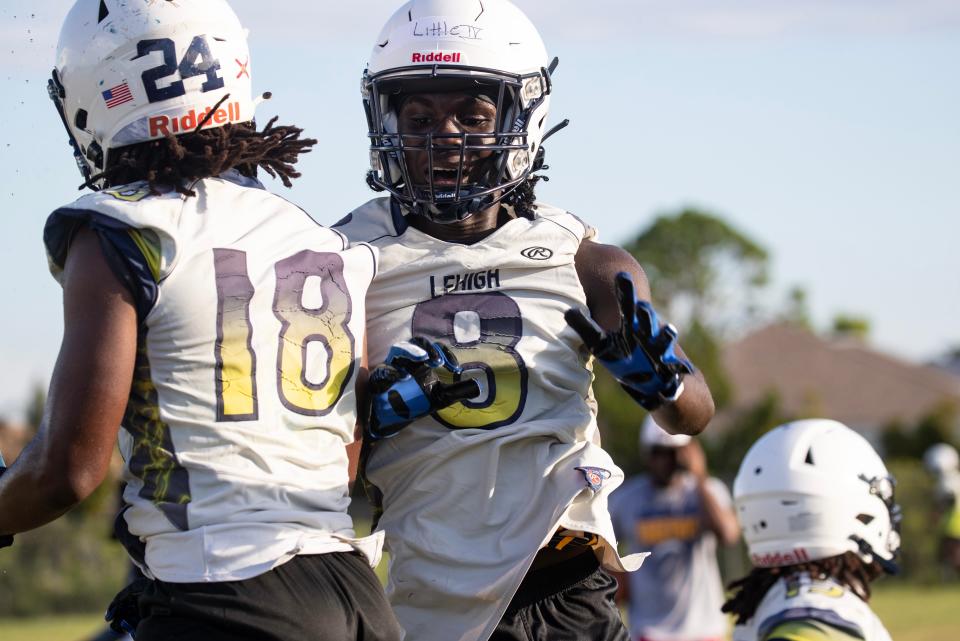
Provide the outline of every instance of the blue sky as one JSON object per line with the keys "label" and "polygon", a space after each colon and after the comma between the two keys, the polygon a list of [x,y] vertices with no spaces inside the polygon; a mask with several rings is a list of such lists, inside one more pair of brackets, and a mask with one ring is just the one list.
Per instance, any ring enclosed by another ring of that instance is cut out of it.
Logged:
{"label": "blue sky", "polygon": [[[929,360],[960,339],[960,89],[956,69],[960,54],[960,4],[952,0],[717,0],[631,1],[517,0],[540,28],[550,51],[561,59],[553,105],[553,121],[568,116],[574,124],[548,144],[552,181],[541,188],[541,198],[571,210],[596,225],[607,242],[626,241],[658,213],[693,204],[721,214],[771,250],[775,277],[768,297],[773,305],[793,283],[807,288],[815,321],[823,327],[840,311],[865,315],[872,320],[874,345],[911,360]],[[62,330],[59,286],[48,276],[41,240],[43,222],[51,210],[76,198],[79,181],[63,132],[44,90],[66,1],[6,0],[0,7],[0,80],[4,87],[0,110],[5,135],[0,147],[0,239],[0,305],[0,415],[17,414],[32,383],[46,380],[53,366]],[[275,99],[261,107],[261,120],[276,113],[323,141],[303,164],[304,178],[287,196],[306,207],[320,222],[331,222],[371,196],[363,181],[366,159],[365,125],[359,101],[359,77],[374,37],[397,3],[381,0],[347,3],[235,0],[236,11],[251,30],[255,87],[274,92]]]}

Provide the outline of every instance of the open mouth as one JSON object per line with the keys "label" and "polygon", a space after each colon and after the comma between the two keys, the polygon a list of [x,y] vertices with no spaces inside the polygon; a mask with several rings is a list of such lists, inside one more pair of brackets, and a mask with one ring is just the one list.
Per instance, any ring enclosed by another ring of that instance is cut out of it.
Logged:
{"label": "open mouth", "polygon": [[[451,187],[455,187],[458,183],[458,170],[446,168],[434,168],[432,172],[433,182],[434,186]],[[467,180],[467,173],[465,170],[461,177],[460,184],[466,184]]]}

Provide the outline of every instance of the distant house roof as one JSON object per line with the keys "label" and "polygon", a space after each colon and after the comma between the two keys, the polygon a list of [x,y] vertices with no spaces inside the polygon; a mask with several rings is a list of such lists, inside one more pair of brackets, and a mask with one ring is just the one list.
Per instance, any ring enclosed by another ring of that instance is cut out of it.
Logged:
{"label": "distant house roof", "polygon": [[733,407],[716,418],[719,429],[738,410],[755,405],[771,391],[776,391],[785,413],[796,416],[820,416],[835,419],[861,431],[875,431],[892,420],[917,421],[938,404],[950,399],[960,404],[960,378],[943,369],[909,363],[874,350],[854,339],[824,339],[802,328],[787,324],[777,324],[763,328],[725,347],[724,360],[734,391]]}

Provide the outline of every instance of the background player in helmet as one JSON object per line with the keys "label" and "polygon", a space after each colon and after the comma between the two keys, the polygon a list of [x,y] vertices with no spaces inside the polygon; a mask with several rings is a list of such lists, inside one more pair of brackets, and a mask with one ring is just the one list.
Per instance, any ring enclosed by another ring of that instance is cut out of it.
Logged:
{"label": "background player in helmet", "polygon": [[[591,348],[633,395],[673,431],[699,432],[714,409],[705,383],[676,350],[676,333],[657,321],[642,270],[625,251],[595,242],[595,231],[568,212],[535,202],[533,170],[541,169],[553,70],[538,32],[521,11],[507,1],[416,0],[400,7],[377,39],[363,85],[371,135],[371,186],[391,194],[357,209],[337,227],[353,239],[371,241],[381,252],[381,266],[367,302],[371,362],[389,362],[377,372],[370,438],[379,439],[367,454],[366,477],[383,494],[381,527],[387,534],[391,558],[389,594],[409,640],[628,638],[612,598],[616,582],[597,565],[620,571],[637,568],[642,556],[620,559],[606,506],[608,493],[622,481],[622,473],[601,448],[591,390]],[[430,404],[434,390],[418,391],[403,374],[415,363],[412,379],[423,382],[425,368],[441,382],[475,380],[480,394],[441,410]],[[462,369],[426,349],[390,348],[412,335],[449,344]]]}
{"label": "background player in helmet", "polygon": [[946,443],[940,443],[929,448],[924,455],[924,465],[936,482],[936,498],[940,532],[939,555],[945,575],[960,575],[960,456],[954,447]]}
{"label": "background player in helmet", "polygon": [[895,560],[900,547],[900,509],[894,501],[894,481],[879,456],[862,436],[836,421],[816,419],[785,424],[765,434],[750,449],[740,467],[734,486],[734,501],[755,570],[729,587],[735,592],[722,609],[736,617],[733,641],[889,641],[890,637],[869,606],[870,583],[884,573],[896,573]]}
{"label": "background player in helmet", "polygon": [[627,587],[629,624],[634,639],[642,641],[718,641],[726,637],[729,623],[720,610],[725,595],[716,558],[717,542],[730,546],[739,539],[739,528],[728,488],[718,479],[708,476],[705,455],[699,442],[686,435],[669,435],[648,416],[641,429],[640,446],[646,460],[646,473],[628,480],[611,495],[610,510],[618,537],[630,552],[647,550],[652,553],[642,570],[623,577]]}
{"label": "background player in helmet", "polygon": [[313,144],[292,127],[255,128],[246,32],[224,0],[132,1],[78,0],[65,20],[50,92],[69,131],[87,185],[98,191],[52,213],[43,234],[53,274],[64,287],[65,333],[41,432],[0,480],[0,534],[21,532],[54,520],[103,481],[118,432],[127,485],[116,529],[133,559],[153,581],[138,602],[144,617],[137,639],[398,639],[400,631],[370,565],[379,559],[379,539],[356,539],[348,513],[348,453],[356,422],[356,384],[364,339],[364,298],[376,265],[371,247],[348,247],[344,236],[315,224],[302,210],[267,192],[255,177],[260,167],[288,181],[298,176],[292,164]]}

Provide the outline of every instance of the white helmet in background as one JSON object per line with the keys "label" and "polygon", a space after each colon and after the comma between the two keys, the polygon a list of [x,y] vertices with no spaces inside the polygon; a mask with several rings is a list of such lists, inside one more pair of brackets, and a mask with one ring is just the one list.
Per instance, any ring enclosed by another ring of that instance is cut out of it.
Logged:
{"label": "white helmet in background", "polygon": [[941,476],[955,472],[960,472],[960,456],[954,447],[945,443],[942,443],[931,446],[924,454],[923,461],[926,469],[932,474],[936,476]]}
{"label": "white helmet in background", "polygon": [[[375,189],[388,191],[410,210],[445,224],[461,220],[503,199],[544,164],[540,145],[544,139],[551,89],[551,74],[557,64],[548,60],[546,48],[536,28],[518,8],[506,0],[413,0],[404,4],[387,22],[375,43],[363,80],[363,95],[371,142],[371,169],[367,182]],[[403,94],[459,91],[483,94],[497,107],[495,133],[443,135],[443,143],[434,142],[432,135],[399,135],[397,128],[397,107]],[[484,177],[478,184],[435,189],[432,173],[428,185],[413,185],[405,156],[397,150],[419,149],[461,152],[458,176],[462,176],[466,150],[494,151]]]}
{"label": "white helmet in background", "polygon": [[226,0],[77,0],[64,21],[59,40],[56,65],[48,88],[68,131],[81,174],[87,179],[107,169],[112,149],[195,131],[214,106],[218,107],[203,126],[213,128],[227,124],[253,121],[255,106],[252,96],[247,33]]}
{"label": "white helmet in background", "polygon": [[651,415],[648,414],[642,425],[640,432],[640,446],[642,450],[648,449],[652,447],[677,448],[682,448],[691,442],[692,437],[688,435],[678,434],[674,435],[667,432],[656,423]]}
{"label": "white helmet in background", "polygon": [[864,438],[841,423],[832,420],[814,419],[785,424],[768,432],[752,446],[741,465],[734,484],[735,504],[753,564],[758,567],[785,566],[832,557],[854,551],[866,562],[877,561],[889,574],[897,571],[895,560],[900,547],[899,523],[902,517],[894,499],[894,482],[882,460]]}

